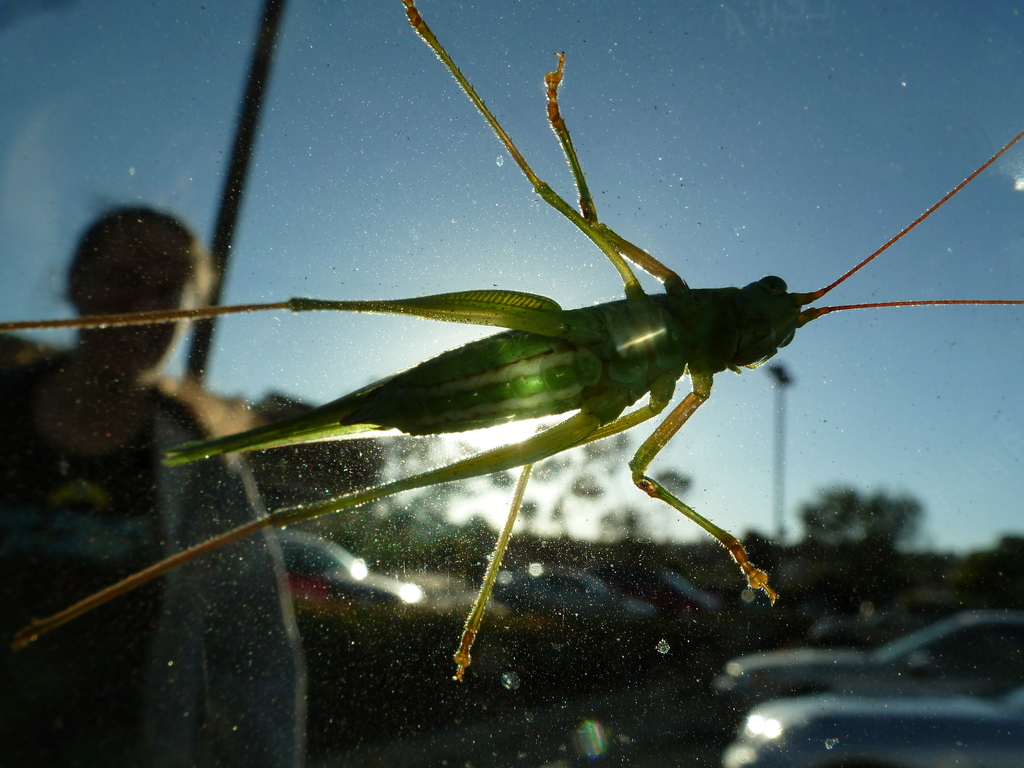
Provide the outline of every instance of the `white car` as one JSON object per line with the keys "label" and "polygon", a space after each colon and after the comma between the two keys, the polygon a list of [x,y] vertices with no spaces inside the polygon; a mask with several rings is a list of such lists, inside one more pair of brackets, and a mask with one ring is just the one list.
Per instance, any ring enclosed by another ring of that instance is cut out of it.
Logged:
{"label": "white car", "polygon": [[1019,768],[1024,765],[1024,687],[997,701],[965,696],[884,698],[823,695],[778,699],[763,703],[749,712],[735,741],[723,752],[722,768],[970,768]]}
{"label": "white car", "polygon": [[990,610],[962,612],[870,651],[805,648],[749,654],[731,659],[714,681],[714,689],[742,711],[757,702],[772,698],[826,692],[890,696],[901,695],[955,694],[997,696],[1024,684],[1024,611]]}
{"label": "white car", "polygon": [[293,596],[318,602],[342,599],[352,600],[366,604],[419,604],[424,598],[424,593],[418,585],[369,570],[365,561],[334,542],[301,530],[281,530],[277,532]]}

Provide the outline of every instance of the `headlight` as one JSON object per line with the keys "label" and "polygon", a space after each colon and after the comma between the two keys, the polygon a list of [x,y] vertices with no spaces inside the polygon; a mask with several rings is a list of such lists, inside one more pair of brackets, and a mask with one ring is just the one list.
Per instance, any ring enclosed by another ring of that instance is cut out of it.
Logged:
{"label": "headlight", "polygon": [[777,720],[773,718],[766,718],[760,715],[751,715],[748,719],[746,725],[746,732],[748,736],[755,737],[759,737],[770,740],[777,738],[782,735],[783,729],[781,723]]}
{"label": "headlight", "polygon": [[417,585],[413,583],[404,583],[399,590],[399,595],[403,602],[411,604],[415,604],[421,602],[424,598],[424,594],[421,588]]}

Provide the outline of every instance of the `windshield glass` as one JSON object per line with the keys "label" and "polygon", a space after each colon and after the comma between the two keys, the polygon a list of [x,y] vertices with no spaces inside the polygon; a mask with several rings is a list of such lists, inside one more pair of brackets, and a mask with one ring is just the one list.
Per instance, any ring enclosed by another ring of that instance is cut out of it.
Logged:
{"label": "windshield glass", "polygon": [[[720,670],[740,654],[806,645],[867,647],[889,641],[965,606],[1024,607],[1019,501],[1024,498],[1021,306],[931,307],[840,312],[804,328],[767,366],[733,369],[737,339],[771,338],[774,326],[752,317],[742,327],[730,288],[780,274],[793,292],[830,284],[943,196],[1024,127],[1024,17],[1007,4],[705,1],[625,4],[621,0],[424,0],[416,7],[518,150],[513,153],[409,22],[408,2],[81,3],[77,0],[0,0],[0,323],[274,302],[277,308],[217,318],[208,345],[186,324],[34,329],[0,334],[0,743],[22,765],[579,765],[606,757],[715,763],[750,705],[794,690],[728,690]],[[819,303],[1024,298],[1024,151],[1016,146],[911,234]],[[235,530],[237,537],[51,630],[35,624],[165,559]],[[520,513],[479,629],[465,630],[500,533],[514,505]],[[195,442],[256,434],[280,446],[238,453],[231,442],[172,452]],[[987,695],[1014,681],[959,673],[948,688]],[[926,629],[875,651],[881,662],[906,654],[938,630]],[[383,492],[367,491],[484,454],[478,462]],[[757,288],[793,318],[778,277]],[[315,313],[292,297],[361,303]],[[607,255],[624,253],[650,303]],[[537,461],[519,505],[520,465]],[[454,656],[472,645],[460,685]],[[744,576],[729,553],[750,555]]]}
{"label": "windshield glass", "polygon": [[915,651],[926,646],[938,638],[950,632],[949,624],[944,622],[921,629],[877,648],[873,653],[874,660],[881,664],[890,663],[906,657]]}

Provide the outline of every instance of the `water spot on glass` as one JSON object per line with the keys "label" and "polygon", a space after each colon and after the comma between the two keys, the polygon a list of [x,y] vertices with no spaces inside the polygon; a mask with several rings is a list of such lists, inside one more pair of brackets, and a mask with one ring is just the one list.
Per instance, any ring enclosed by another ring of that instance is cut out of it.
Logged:
{"label": "water spot on glass", "polygon": [[504,163],[504,159],[501,155],[496,158],[496,163],[498,167],[502,167]]}
{"label": "water spot on glass", "polygon": [[661,654],[667,654],[670,650],[671,646],[665,639],[661,639],[658,643],[656,647],[657,652]]}
{"label": "water spot on glass", "polygon": [[520,680],[516,672],[511,671],[509,672],[505,672],[501,674],[502,685],[509,690],[517,690],[520,686]]}
{"label": "water spot on glass", "polygon": [[824,745],[827,750],[831,750],[838,745],[840,740],[837,738],[829,738],[824,741]]}
{"label": "water spot on glass", "polygon": [[580,723],[577,727],[574,734],[574,743],[577,753],[581,754],[592,760],[601,757],[607,750],[608,744],[604,726],[597,719],[589,719]]}

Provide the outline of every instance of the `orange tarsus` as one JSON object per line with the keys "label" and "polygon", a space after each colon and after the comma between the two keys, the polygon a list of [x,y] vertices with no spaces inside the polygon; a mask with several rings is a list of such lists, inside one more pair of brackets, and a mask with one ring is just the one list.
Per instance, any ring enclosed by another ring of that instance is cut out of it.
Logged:
{"label": "orange tarsus", "polygon": [[769,586],[767,573],[753,565],[747,556],[744,548],[738,540],[734,539],[729,543],[724,545],[747,578],[749,587],[754,590],[762,590],[769,598],[773,606],[778,598],[777,593]]}
{"label": "orange tarsus", "polygon": [[470,628],[467,621],[467,625],[464,630],[459,649],[453,656],[458,668],[452,679],[458,682],[463,682],[463,676],[466,669],[471,664],[470,650],[478,630]]}

